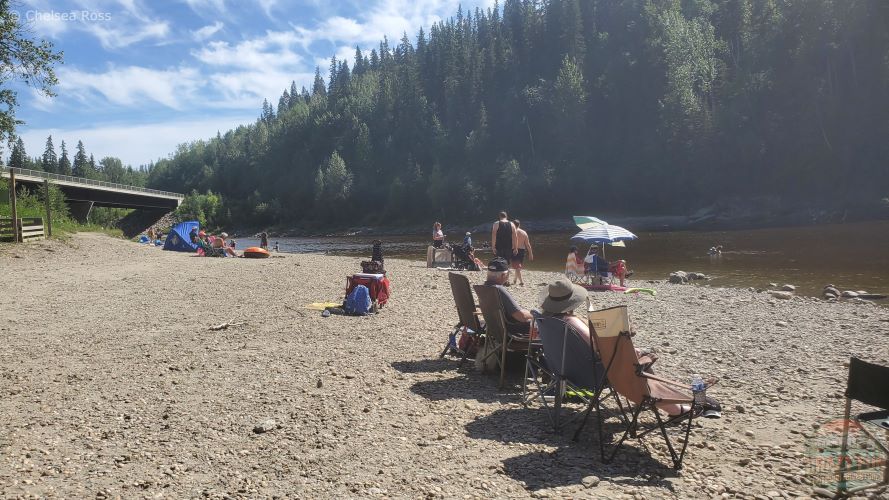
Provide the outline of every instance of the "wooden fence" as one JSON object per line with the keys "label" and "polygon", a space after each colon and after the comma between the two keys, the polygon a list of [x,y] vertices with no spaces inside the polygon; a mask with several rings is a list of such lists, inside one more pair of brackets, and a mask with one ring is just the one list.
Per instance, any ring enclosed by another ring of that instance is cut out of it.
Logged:
{"label": "wooden fence", "polygon": [[15,242],[26,242],[39,240],[45,238],[45,232],[43,218],[35,217],[29,218],[21,218],[17,219],[17,224],[13,225],[13,219],[9,218],[0,218],[0,241]]}

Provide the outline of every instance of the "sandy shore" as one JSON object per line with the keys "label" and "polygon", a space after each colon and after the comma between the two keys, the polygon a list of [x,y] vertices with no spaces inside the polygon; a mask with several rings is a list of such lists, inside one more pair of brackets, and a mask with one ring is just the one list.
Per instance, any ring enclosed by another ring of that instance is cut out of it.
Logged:
{"label": "sandy shore", "polygon": [[[669,470],[664,447],[653,437],[631,442],[609,466],[597,460],[594,433],[586,431],[578,443],[549,430],[543,412],[520,406],[518,372],[507,391],[498,392],[495,377],[457,368],[454,360],[436,358],[456,317],[446,274],[409,261],[386,261],[395,296],[380,315],[362,318],[334,316],[326,319],[302,306],[311,302],[341,299],[346,274],[358,270],[358,258],[290,254],[266,260],[199,258],[83,233],[69,241],[0,247],[0,497],[272,497],[331,498],[378,496],[410,498],[431,497],[744,497],[809,496],[813,492],[808,445],[816,425],[842,415],[847,362],[850,355],[889,365],[889,309],[852,303],[831,304],[809,299],[777,300],[762,292],[656,283],[657,296],[596,293],[592,300],[600,306],[628,303],[639,334],[636,343],[660,351],[659,373],[685,381],[693,371],[722,378],[711,393],[725,405],[722,420],[702,420],[693,433],[683,472]],[[512,288],[520,303],[534,307],[540,286],[556,275],[530,271],[526,286]],[[207,330],[228,320],[243,324],[220,331]],[[254,427],[273,418],[272,430],[256,434]]]}

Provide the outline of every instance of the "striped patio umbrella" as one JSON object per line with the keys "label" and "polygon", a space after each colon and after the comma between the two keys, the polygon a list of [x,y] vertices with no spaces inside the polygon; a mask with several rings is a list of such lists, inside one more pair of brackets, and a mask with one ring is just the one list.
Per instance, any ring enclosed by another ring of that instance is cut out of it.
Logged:
{"label": "striped patio umbrella", "polygon": [[637,236],[621,226],[606,224],[592,226],[582,230],[571,238],[571,241],[581,243],[612,244],[625,241],[634,240]]}

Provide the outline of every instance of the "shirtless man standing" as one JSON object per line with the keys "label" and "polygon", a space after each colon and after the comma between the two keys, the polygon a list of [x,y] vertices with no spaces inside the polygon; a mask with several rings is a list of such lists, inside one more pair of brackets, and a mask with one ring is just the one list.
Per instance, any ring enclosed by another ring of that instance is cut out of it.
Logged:
{"label": "shirtless man standing", "polygon": [[524,285],[521,273],[525,257],[533,261],[533,252],[527,232],[520,227],[521,222],[517,219],[512,222],[516,229],[517,251],[511,260],[512,267],[515,271],[516,275],[512,284]]}

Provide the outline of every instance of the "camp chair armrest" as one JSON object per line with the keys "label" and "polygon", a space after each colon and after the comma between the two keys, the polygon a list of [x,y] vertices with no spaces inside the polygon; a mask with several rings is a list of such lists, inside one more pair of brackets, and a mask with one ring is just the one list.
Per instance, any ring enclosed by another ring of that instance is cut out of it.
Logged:
{"label": "camp chair armrest", "polygon": [[688,390],[692,390],[690,384],[686,384],[677,382],[672,380],[663,378],[647,372],[641,372],[639,375],[645,378],[661,382],[668,385],[681,388]]}

